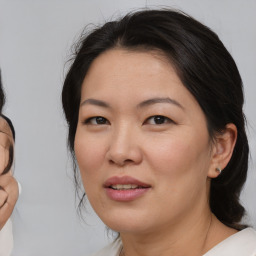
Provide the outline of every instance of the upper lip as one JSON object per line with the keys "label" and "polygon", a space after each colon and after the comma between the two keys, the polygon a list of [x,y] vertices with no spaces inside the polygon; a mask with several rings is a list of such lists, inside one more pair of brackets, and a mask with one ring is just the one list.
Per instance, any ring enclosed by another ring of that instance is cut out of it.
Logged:
{"label": "upper lip", "polygon": [[151,187],[150,185],[132,177],[128,176],[113,176],[106,180],[103,185],[105,188],[112,187],[110,186],[121,184],[121,185],[130,184],[139,186],[144,187]]}

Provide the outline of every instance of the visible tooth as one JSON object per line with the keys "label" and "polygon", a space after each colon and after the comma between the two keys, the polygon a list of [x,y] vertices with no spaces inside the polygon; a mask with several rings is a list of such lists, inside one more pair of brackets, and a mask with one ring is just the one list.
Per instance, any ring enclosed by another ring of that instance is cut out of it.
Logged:
{"label": "visible tooth", "polygon": [[118,184],[110,186],[114,189],[119,190],[125,190],[134,189],[138,187],[137,185],[131,184]]}
{"label": "visible tooth", "polygon": [[123,185],[119,184],[117,184],[116,187],[116,189],[122,189],[123,187]]}
{"label": "visible tooth", "polygon": [[132,187],[133,186],[129,184],[125,184],[124,186],[123,184],[123,189],[131,189]]}

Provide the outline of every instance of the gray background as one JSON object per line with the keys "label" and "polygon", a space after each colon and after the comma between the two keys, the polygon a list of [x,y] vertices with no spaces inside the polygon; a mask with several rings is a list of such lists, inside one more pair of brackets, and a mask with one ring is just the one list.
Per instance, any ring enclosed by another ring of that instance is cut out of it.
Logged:
{"label": "gray background", "polygon": [[78,36],[84,26],[89,23],[100,23],[140,7],[151,6],[170,6],[181,9],[190,14],[213,29],[220,37],[235,59],[244,82],[246,99],[245,110],[249,124],[248,130],[251,149],[251,158],[249,177],[242,195],[242,200],[248,212],[247,222],[256,227],[256,206],[255,202],[256,182],[255,172],[256,152],[256,97],[256,0],[179,0],[175,1],[115,0],[72,1],[58,0],[0,0],[0,61],[5,89],[8,96],[5,112],[13,120],[17,133],[15,175],[22,185],[23,190],[13,216],[15,245],[13,256],[67,256],[74,255],[79,256],[86,255],[100,248],[108,242],[108,236],[103,225],[88,206],[86,217],[87,224],[78,217],[70,161],[66,147],[66,137],[67,129],[61,107],[60,93],[65,72],[65,63],[68,59],[70,46]]}

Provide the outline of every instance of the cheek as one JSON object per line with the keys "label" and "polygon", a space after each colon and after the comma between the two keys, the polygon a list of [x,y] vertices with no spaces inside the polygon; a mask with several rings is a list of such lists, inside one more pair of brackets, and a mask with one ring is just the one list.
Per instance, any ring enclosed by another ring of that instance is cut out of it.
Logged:
{"label": "cheek", "polygon": [[[204,202],[207,195],[207,185],[206,180],[207,174],[208,162],[205,157],[205,152],[200,150],[202,145],[198,148],[191,145],[188,141],[179,139],[173,139],[173,140],[159,143],[159,148],[156,143],[151,152],[151,168],[153,165],[154,174],[154,178],[156,186],[155,188],[157,192],[157,203],[162,203],[166,208],[167,215],[178,216],[182,213],[187,212],[195,206],[199,202]],[[153,162],[153,156],[155,156],[154,160]]]}
{"label": "cheek", "polygon": [[103,144],[99,145],[98,140],[91,136],[85,136],[81,134],[78,129],[76,134],[74,146],[76,158],[77,160],[81,176],[85,188],[87,188],[87,185],[96,180],[97,179],[98,171],[100,167],[104,161],[104,148]]}
{"label": "cheek", "polygon": [[161,140],[155,140],[153,144],[154,146],[147,145],[146,148],[148,148],[147,155],[148,162],[149,162],[155,172],[156,179],[161,179],[168,187],[168,182],[172,190],[176,190],[180,187],[189,186],[195,183],[196,185],[201,180],[203,185],[206,178],[209,165],[209,153],[208,137],[206,136],[197,141],[196,136],[187,136],[184,133],[183,136],[170,136]]}

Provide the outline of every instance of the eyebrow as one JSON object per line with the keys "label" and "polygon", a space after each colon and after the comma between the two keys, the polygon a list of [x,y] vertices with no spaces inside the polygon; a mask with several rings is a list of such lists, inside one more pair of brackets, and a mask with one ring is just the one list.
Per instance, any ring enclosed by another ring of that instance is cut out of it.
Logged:
{"label": "eyebrow", "polygon": [[144,101],[139,104],[138,105],[139,108],[147,107],[148,106],[159,103],[166,103],[175,105],[184,110],[184,108],[180,103],[175,100],[168,97],[166,98],[155,98],[149,99]]}
{"label": "eyebrow", "polygon": [[94,105],[107,108],[110,108],[110,105],[107,103],[103,101],[94,99],[87,99],[83,101],[80,106],[83,106],[88,104],[90,105]]}
{"label": "eyebrow", "polygon": [[[175,100],[168,97],[166,98],[154,98],[146,100],[142,102],[137,105],[138,108],[142,108],[159,103],[166,103],[175,105],[179,107],[184,110],[184,108],[180,103]],[[107,108],[111,108],[109,104],[103,101],[90,98],[83,101],[80,106],[82,107],[83,106],[89,104],[89,105],[93,105],[102,107]]]}

